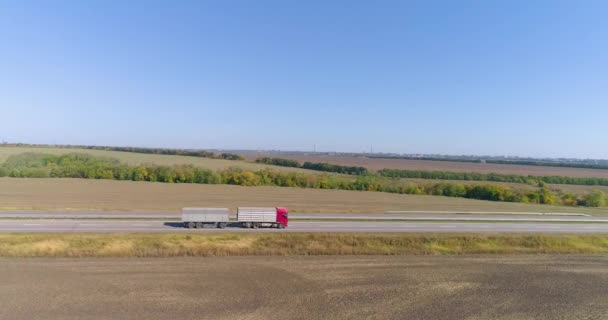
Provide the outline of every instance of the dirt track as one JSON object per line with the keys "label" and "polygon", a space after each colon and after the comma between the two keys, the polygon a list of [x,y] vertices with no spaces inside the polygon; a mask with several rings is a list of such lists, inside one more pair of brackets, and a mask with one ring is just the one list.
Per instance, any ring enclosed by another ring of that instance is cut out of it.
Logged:
{"label": "dirt track", "polygon": [[605,319],[608,312],[608,271],[605,267],[608,257],[593,256],[505,256],[465,257],[261,257],[150,259],[86,259],[76,260],[54,259],[0,259],[0,319],[313,319]]}

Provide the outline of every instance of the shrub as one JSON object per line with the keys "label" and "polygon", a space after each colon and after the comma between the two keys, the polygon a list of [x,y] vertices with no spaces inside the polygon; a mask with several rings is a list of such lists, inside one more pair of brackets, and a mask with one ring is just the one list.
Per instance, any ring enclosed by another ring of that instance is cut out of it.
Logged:
{"label": "shrub", "polygon": [[594,207],[602,207],[606,205],[606,198],[605,194],[601,191],[594,191],[588,194],[587,194],[585,198],[587,206]]}

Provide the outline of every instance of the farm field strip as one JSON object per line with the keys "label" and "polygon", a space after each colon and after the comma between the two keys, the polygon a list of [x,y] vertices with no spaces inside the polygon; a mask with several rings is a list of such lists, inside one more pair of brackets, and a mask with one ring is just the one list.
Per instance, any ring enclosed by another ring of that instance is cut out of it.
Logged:
{"label": "farm field strip", "polygon": [[552,167],[521,165],[495,164],[442,161],[419,160],[387,159],[348,156],[300,155],[275,155],[251,152],[242,154],[248,160],[252,161],[260,157],[272,157],[289,159],[303,162],[307,161],[312,162],[324,162],[341,165],[350,166],[362,166],[374,171],[385,169],[396,169],[430,171],[443,171],[466,172],[509,174],[521,175],[544,176],[590,177],[608,178],[608,170],[576,168]]}
{"label": "farm field strip", "polygon": [[324,162],[341,165],[354,166],[362,166],[374,171],[382,169],[397,169],[431,171],[445,171],[491,173],[542,176],[593,177],[608,178],[608,170],[515,165],[454,162],[446,161],[413,160],[336,156],[273,155],[260,153],[242,153],[248,161],[239,161],[170,155],[145,154],[128,152],[70,148],[36,147],[0,147],[0,163],[4,161],[10,156],[28,152],[39,153],[45,153],[57,155],[69,153],[87,153],[94,156],[111,157],[129,164],[135,164],[149,163],[161,165],[190,164],[214,170],[220,170],[232,167],[239,167],[246,170],[256,170],[267,169],[310,173],[315,171],[304,169],[268,165],[255,163],[255,159],[266,156],[297,160],[301,162]]}
{"label": "farm field strip", "polygon": [[554,206],[489,201],[421,195],[406,195],[376,192],[311,189],[276,187],[246,187],[226,185],[174,184],[124,181],[75,179],[0,178],[0,211],[56,211],[69,212],[90,211],[105,212],[140,212],[157,213],[178,212],[184,207],[227,207],[234,211],[239,206],[258,206],[267,207],[286,206],[294,213],[362,213],[396,211],[443,211],[528,212],[568,212],[602,216],[608,214],[608,209],[575,207],[569,208]]}
{"label": "farm field strip", "polygon": [[[605,267],[608,260],[605,255],[494,255],[456,256],[284,256],[149,258],[132,259],[116,258],[76,258],[68,259],[46,258],[31,259],[3,258],[0,262],[2,269],[0,277],[4,289],[0,295],[0,318],[16,320],[63,319],[142,319],[155,320],[176,319],[269,320],[300,319],[432,319],[441,320],[464,319],[494,319],[513,320],[536,319],[603,319],[608,312],[604,297],[608,296],[608,272]],[[220,307],[229,300],[232,308]],[[260,304],[261,300],[275,303]]]}
{"label": "farm field strip", "polygon": [[312,172],[308,170],[267,165],[243,161],[239,161],[186,156],[170,155],[147,154],[117,151],[111,151],[88,149],[40,147],[0,147],[0,163],[4,162],[9,156],[14,155],[31,152],[32,153],[41,153],[57,155],[72,153],[84,153],[100,157],[109,157],[114,158],[131,165],[145,164],[147,163],[161,165],[192,165],[214,170],[220,170],[227,169],[231,167],[238,167],[247,170],[256,170],[269,169],[281,171]]}
{"label": "farm field strip", "polygon": [[[187,164],[212,170],[222,170],[234,167],[254,171],[266,169],[284,172],[299,172],[307,174],[325,174],[333,176],[339,179],[354,180],[356,176],[325,172],[255,163],[250,161],[238,161],[171,155],[142,154],[129,152],[87,149],[40,147],[0,147],[0,163],[4,162],[9,156],[28,152],[58,155],[69,153],[85,153],[93,156],[114,158],[124,163],[132,165],[145,164],[172,165]],[[456,180],[399,178],[394,182],[418,184],[455,183],[467,185],[488,184],[504,186],[525,192],[537,189],[536,187],[528,184],[487,181]],[[598,190],[608,193],[608,186],[599,186],[550,184],[551,189],[582,195]],[[353,157],[318,157],[310,156],[298,160],[325,161],[334,162],[344,165],[343,161],[382,161],[387,160],[396,161],[392,159],[373,159]],[[432,170],[442,170],[446,164],[442,161],[430,161],[439,167],[433,167]],[[405,163],[409,163],[413,160],[398,160]],[[608,173],[608,170],[594,170],[603,173]],[[249,159],[254,161],[253,157],[249,153]],[[552,169],[571,169],[569,168],[548,168]],[[297,158],[292,155],[285,157]],[[540,169],[546,167],[534,167]]]}

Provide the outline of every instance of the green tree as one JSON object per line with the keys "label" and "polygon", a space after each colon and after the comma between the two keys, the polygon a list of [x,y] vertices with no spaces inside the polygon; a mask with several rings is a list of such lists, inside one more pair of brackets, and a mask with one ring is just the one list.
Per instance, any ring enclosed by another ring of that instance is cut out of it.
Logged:
{"label": "green tree", "polygon": [[576,206],[577,204],[577,196],[571,193],[565,193],[567,194],[563,194],[561,198],[562,202],[563,205],[568,206]]}
{"label": "green tree", "polygon": [[555,203],[555,197],[551,191],[547,188],[542,188],[540,191],[540,203],[544,204],[548,204],[550,205]]}
{"label": "green tree", "polygon": [[143,166],[139,166],[133,169],[133,174],[132,179],[135,181],[144,181],[147,179],[148,173],[147,168],[146,168]]}
{"label": "green tree", "polygon": [[596,190],[586,195],[585,198],[587,205],[587,206],[594,207],[602,207],[606,205],[606,197],[604,193],[602,191]]}

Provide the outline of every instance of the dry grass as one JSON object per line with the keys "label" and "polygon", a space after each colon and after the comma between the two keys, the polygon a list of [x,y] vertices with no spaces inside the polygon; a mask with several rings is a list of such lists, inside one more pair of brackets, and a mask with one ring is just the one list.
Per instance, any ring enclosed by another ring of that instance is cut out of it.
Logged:
{"label": "dry grass", "polygon": [[223,185],[175,184],[123,181],[73,179],[0,178],[0,210],[99,211],[143,212],[179,212],[182,207],[194,206],[223,207],[234,208],[238,206],[287,206],[292,212],[351,213],[380,213],[393,210],[448,211],[580,212],[597,215],[608,214],[608,209],[576,208],[474,200],[470,199],[420,195],[404,195],[376,192],[367,192],[273,187],[247,187]]}
{"label": "dry grass", "polygon": [[[435,171],[471,172],[488,173],[546,176],[591,177],[597,177],[608,178],[608,170],[596,169],[568,168],[518,165],[490,164],[458,162],[396,159],[384,159],[361,157],[348,156],[296,155],[275,155],[275,157],[297,160],[302,162],[306,161],[315,162],[324,162],[342,165],[366,167],[371,170],[379,170],[384,168],[414,170]],[[254,160],[259,157],[268,156],[273,156],[260,153],[249,153],[243,155],[249,160]]]}
{"label": "dry grass", "polygon": [[233,255],[242,255],[252,253],[252,244],[255,239],[249,236],[238,236],[229,234],[215,235],[202,235],[148,234],[143,235],[115,234],[111,235],[103,234],[80,234],[60,235],[44,234],[40,235],[4,234],[0,236],[0,256],[9,257],[131,257],[190,256]]}
{"label": "dry grass", "polygon": [[608,253],[608,235],[504,235],[388,234],[384,235],[368,234],[286,234],[225,234],[34,234],[0,234],[0,256],[5,257],[164,257],[187,256],[213,256],[276,255],[284,256],[303,255],[431,255],[476,254],[564,254],[568,253],[589,254]]}
{"label": "dry grass", "polygon": [[239,167],[248,170],[257,170],[268,169],[286,171],[292,171],[311,172],[307,170],[266,165],[242,161],[236,161],[195,157],[167,155],[144,154],[125,152],[84,149],[33,147],[0,147],[0,163],[4,162],[9,156],[30,152],[52,154],[56,155],[70,153],[84,153],[96,156],[114,158],[126,163],[133,165],[147,163],[161,165],[174,165],[189,164],[214,170],[219,170],[226,169],[230,167]]}
{"label": "dry grass", "polygon": [[553,184],[549,186],[553,189],[556,189],[565,192],[581,195],[590,193],[590,192],[598,190],[608,194],[608,187],[606,186],[598,186],[576,185],[563,185]]}

